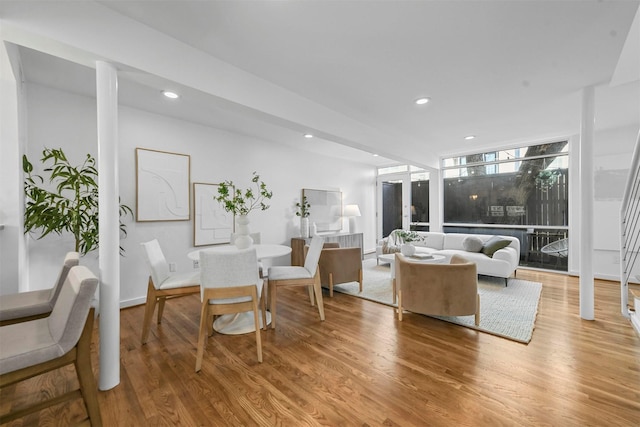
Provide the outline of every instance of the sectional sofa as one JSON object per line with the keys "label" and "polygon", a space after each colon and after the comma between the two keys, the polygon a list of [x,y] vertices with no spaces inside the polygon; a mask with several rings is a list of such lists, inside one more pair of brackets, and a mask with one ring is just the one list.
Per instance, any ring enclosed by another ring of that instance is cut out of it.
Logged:
{"label": "sectional sofa", "polygon": [[[416,253],[423,253],[444,255],[448,260],[452,255],[457,254],[476,264],[478,274],[492,276],[507,279],[516,273],[520,257],[520,242],[516,237],[508,236],[498,236],[479,234],[445,233],[440,232],[417,232],[421,239],[412,243],[416,248]],[[388,237],[379,241],[377,247],[377,256],[387,253],[398,251],[402,242],[393,231]],[[506,246],[494,251],[491,249],[505,245]],[[378,258],[379,262],[384,261]]]}

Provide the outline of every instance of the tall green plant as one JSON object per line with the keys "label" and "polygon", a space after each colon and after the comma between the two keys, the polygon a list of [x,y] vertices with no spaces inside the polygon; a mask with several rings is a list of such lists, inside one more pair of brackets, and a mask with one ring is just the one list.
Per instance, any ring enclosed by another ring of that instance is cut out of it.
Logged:
{"label": "tall green plant", "polygon": [[[43,177],[33,173],[33,166],[26,156],[23,156],[23,170],[26,175],[24,186],[26,201],[24,220],[25,232],[40,232],[38,240],[51,233],[60,235],[66,232],[72,233],[75,240],[75,250],[83,255],[97,248],[99,243],[98,212],[98,174],[93,157],[89,153],[82,164],[74,166],[70,164],[62,150],[45,148],[42,153],[41,163],[45,166],[44,172],[49,173],[47,186]],[[120,204],[119,209],[120,217],[134,213],[127,205]],[[121,219],[119,227],[122,235],[126,236],[126,226]],[[124,254],[124,249],[120,246],[120,253]]]}

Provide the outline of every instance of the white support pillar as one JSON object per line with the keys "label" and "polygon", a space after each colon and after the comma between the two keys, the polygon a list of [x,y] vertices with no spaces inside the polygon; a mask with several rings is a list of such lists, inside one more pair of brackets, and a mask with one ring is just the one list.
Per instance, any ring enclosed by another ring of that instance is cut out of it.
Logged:
{"label": "white support pillar", "polygon": [[579,165],[580,185],[580,235],[581,239],[580,250],[579,284],[580,290],[580,318],[587,320],[594,320],[594,286],[593,263],[593,240],[594,184],[593,156],[595,114],[595,88],[591,86],[583,89],[582,96]]}
{"label": "white support pillar", "polygon": [[99,390],[109,390],[120,383],[120,316],[119,225],[118,146],[118,116],[117,71],[113,65],[99,60],[96,64],[98,151],[99,193],[99,248],[100,294],[99,320],[100,350]]}

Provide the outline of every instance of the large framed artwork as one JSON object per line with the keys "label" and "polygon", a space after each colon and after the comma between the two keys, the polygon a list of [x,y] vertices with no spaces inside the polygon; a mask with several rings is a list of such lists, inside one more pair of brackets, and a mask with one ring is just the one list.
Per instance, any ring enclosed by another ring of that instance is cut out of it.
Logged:
{"label": "large framed artwork", "polygon": [[226,212],[220,203],[213,199],[218,193],[218,184],[198,183],[193,183],[194,197],[194,246],[212,245],[217,244],[229,243],[234,223],[234,213]]}
{"label": "large framed artwork", "polygon": [[136,148],[136,190],[137,194],[136,221],[140,222],[151,221],[186,221],[190,219],[190,156],[188,155],[140,148]]}
{"label": "large framed artwork", "polygon": [[318,232],[340,231],[342,228],[342,195],[341,191],[307,189],[303,189],[303,194],[310,206],[309,213],[310,211],[309,220],[311,224],[315,223]]}

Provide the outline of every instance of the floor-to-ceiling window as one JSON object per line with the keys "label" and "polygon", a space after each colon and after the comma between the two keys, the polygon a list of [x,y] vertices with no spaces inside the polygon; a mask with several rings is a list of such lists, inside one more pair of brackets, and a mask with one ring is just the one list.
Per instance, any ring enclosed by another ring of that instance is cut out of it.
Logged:
{"label": "floor-to-ceiling window", "polygon": [[568,207],[568,141],[555,142],[511,149],[470,154],[442,159],[444,215],[443,231],[449,232],[514,235],[521,241],[521,265],[567,271]]}

